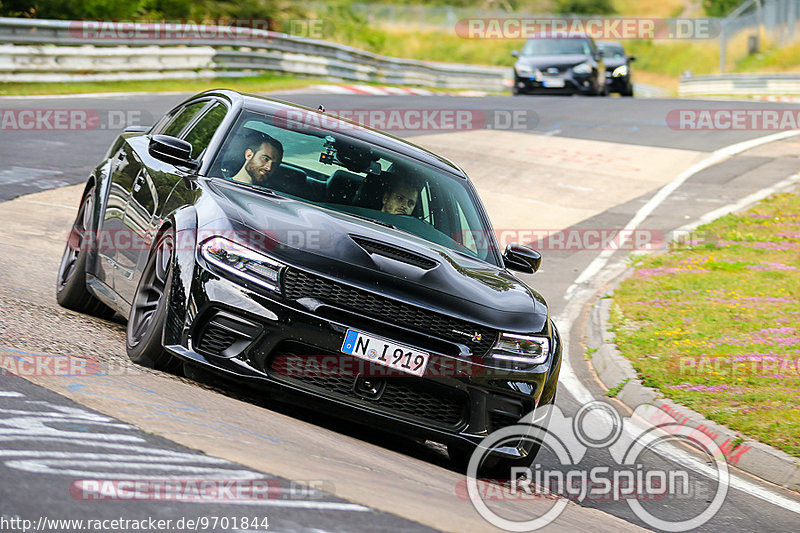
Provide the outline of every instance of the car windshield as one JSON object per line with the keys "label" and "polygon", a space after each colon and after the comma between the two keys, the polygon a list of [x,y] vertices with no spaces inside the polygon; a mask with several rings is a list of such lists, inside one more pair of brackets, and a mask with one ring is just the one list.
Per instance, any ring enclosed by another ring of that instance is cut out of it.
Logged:
{"label": "car windshield", "polygon": [[588,41],[584,39],[566,39],[532,39],[526,42],[522,51],[522,56],[551,55],[591,55],[591,48]]}
{"label": "car windshield", "polygon": [[625,53],[623,47],[618,44],[613,44],[599,43],[598,47],[603,50],[605,57],[610,58],[620,58],[625,57]]}
{"label": "car windshield", "polygon": [[[274,192],[409,233],[425,240],[500,267],[497,250],[475,192],[468,181],[379,146],[369,145],[345,134],[360,127],[312,111],[292,110],[282,116],[243,111],[211,167],[209,175],[248,184],[254,187]],[[319,120],[330,123],[321,129]]]}

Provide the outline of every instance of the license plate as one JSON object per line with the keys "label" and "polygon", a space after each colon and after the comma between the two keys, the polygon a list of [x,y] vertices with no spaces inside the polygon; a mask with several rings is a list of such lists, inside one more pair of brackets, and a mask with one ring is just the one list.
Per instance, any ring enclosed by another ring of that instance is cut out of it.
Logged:
{"label": "license plate", "polygon": [[544,77],[542,80],[543,87],[554,88],[561,88],[565,87],[565,82],[563,79],[559,78]]}
{"label": "license plate", "polygon": [[422,352],[410,347],[375,336],[367,334],[348,328],[341,351],[345,353],[392,369],[422,377],[425,371],[430,355],[426,352]]}

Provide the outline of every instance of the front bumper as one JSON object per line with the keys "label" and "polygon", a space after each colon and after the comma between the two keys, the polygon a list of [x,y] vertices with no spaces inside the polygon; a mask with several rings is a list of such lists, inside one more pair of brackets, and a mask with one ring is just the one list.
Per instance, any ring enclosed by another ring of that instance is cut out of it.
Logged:
{"label": "front bumper", "polygon": [[[554,327],[552,354],[547,362],[522,370],[488,367],[483,359],[461,355],[446,355],[436,348],[447,344],[403,330],[331,305],[287,300],[265,290],[240,284],[196,264],[190,293],[182,318],[171,303],[170,322],[180,328],[180,334],[165,346],[174,355],[258,388],[264,388],[291,401],[314,402],[316,406],[338,416],[390,431],[413,435],[441,442],[476,445],[491,432],[515,423],[539,404],[549,402],[554,397],[561,358],[560,340]],[[424,377],[391,373],[377,374],[361,360],[341,352],[344,336],[349,328],[384,337],[431,353],[428,369],[434,369]]]}
{"label": "front bumper", "polygon": [[613,77],[609,71],[606,78],[607,87],[609,92],[613,92],[620,93],[628,91],[630,88],[630,80],[629,76],[619,76]]}
{"label": "front bumper", "polygon": [[570,72],[566,72],[543,77],[539,79],[533,77],[522,77],[515,74],[514,81],[516,91],[521,94],[594,94],[596,85],[595,81],[592,74],[581,75],[577,75]]}

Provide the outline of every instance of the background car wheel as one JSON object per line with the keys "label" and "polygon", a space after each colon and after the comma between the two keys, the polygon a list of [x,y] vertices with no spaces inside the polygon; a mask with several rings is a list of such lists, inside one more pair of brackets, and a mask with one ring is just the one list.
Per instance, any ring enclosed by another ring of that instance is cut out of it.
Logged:
{"label": "background car wheel", "polygon": [[632,85],[631,84],[628,88],[620,93],[622,97],[633,97],[634,95],[634,90]]}
{"label": "background car wheel", "polygon": [[162,343],[164,327],[166,320],[169,289],[172,281],[172,262],[174,251],[174,237],[171,230],[161,234],[147,262],[134,296],[126,332],[126,347],[129,358],[135,363],[160,370],[176,372],[181,366],[180,362],[165,350]]}
{"label": "background car wheel", "polygon": [[114,314],[113,310],[95,298],[88,290],[86,286],[86,264],[89,251],[88,243],[86,239],[93,227],[92,223],[94,208],[94,188],[90,188],[86,193],[81,202],[77,216],[70,232],[58,272],[56,292],[56,298],[59,305],[69,309],[107,319],[111,318]]}

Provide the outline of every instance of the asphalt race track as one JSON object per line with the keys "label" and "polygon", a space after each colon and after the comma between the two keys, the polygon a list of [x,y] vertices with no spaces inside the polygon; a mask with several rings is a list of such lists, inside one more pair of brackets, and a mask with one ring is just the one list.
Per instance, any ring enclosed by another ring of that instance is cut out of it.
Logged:
{"label": "asphalt race track", "polygon": [[[0,99],[0,110],[86,110],[98,118],[89,129],[8,129],[0,131],[0,273],[0,357],[8,360],[16,355],[91,357],[112,371],[92,376],[0,375],[0,530],[15,530],[3,520],[52,518],[143,519],[151,517],[174,520],[230,517],[200,530],[264,530],[240,520],[267,517],[270,531],[499,531],[481,518],[464,495],[464,476],[450,469],[443,446],[407,440],[275,402],[224,383],[198,384],[187,379],[135,367],[124,354],[124,325],[70,313],[55,305],[54,280],[65,237],[81,192],[79,185],[102,156],[122,124],[151,122],[181,100],[182,94],[81,97]],[[462,110],[482,119],[465,128],[390,131],[453,159],[472,176],[496,228],[523,240],[531,228],[557,231],[619,229],[639,215],[638,227],[665,236],[710,212],[782,182],[800,172],[800,137],[777,138],[760,145],[755,140],[776,132],[747,130],[685,131],[666,119],[682,109],[798,109],[793,105],[732,101],[549,97],[349,96],[299,92],[274,96],[314,108],[321,104],[328,110]],[[625,251],[604,254],[599,250],[543,244],[543,269],[523,279],[544,295],[569,344],[557,404],[568,420],[594,399],[602,399],[623,418],[632,415],[624,405],[606,398],[583,354],[582,329],[587,309],[613,277],[624,269]],[[162,477],[178,471],[204,479],[264,483],[277,494],[268,504],[234,502],[106,501],[87,489],[85,480],[96,478],[125,480]],[[798,531],[800,523],[800,496],[731,467],[731,484],[716,514],[701,526],[703,531]],[[650,469],[687,472],[691,491],[683,497],[655,499],[641,504],[654,516],[668,523],[695,518],[711,506],[717,486],[701,466],[703,458],[689,449],[656,450],[638,458]],[[618,531],[662,528],[640,517],[627,502],[587,498],[573,503],[547,528],[562,531]],[[511,520],[531,520],[553,506],[548,501],[494,501],[490,506]],[[616,461],[605,446],[584,449],[580,469],[604,468]],[[563,469],[554,456],[543,455],[543,469]],[[676,187],[659,197],[658,191],[672,182]]]}

